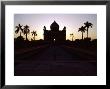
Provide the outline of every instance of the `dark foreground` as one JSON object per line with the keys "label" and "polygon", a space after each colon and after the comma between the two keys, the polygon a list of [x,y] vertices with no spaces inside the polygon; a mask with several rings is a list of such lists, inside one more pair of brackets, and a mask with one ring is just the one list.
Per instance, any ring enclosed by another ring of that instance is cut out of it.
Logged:
{"label": "dark foreground", "polygon": [[39,49],[34,49],[28,52],[20,54],[16,58],[16,54],[15,57],[14,75],[17,76],[96,76],[97,74],[97,60],[96,53],[94,56],[94,53],[84,52],[80,50],[73,48],[73,49],[68,47],[62,46],[45,46],[44,48],[37,50]]}

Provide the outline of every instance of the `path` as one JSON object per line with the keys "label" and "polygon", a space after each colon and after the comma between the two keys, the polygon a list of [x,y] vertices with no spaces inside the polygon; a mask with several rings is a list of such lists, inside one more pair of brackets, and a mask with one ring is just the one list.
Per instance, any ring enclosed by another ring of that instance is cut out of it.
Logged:
{"label": "path", "polygon": [[54,47],[50,47],[40,54],[38,56],[37,54],[31,57],[27,57],[29,58],[22,61],[17,65],[15,67],[15,75],[34,76],[38,76],[36,75],[41,76],[67,76],[65,75],[70,76],[80,76],[87,75],[85,76],[92,75],[96,75],[96,61],[91,60],[87,61],[88,60],[82,60],[84,59],[80,57],[76,54],[71,54],[63,49],[62,47],[54,46],[56,47],[52,46]]}

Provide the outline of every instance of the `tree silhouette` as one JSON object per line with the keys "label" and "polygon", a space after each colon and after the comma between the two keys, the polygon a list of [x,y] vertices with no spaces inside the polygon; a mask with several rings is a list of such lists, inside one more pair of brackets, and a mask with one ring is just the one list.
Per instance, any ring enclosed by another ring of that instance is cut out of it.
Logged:
{"label": "tree silhouette", "polygon": [[24,35],[26,35],[26,40],[29,40],[27,38],[27,34],[31,33],[30,32],[29,27],[27,24],[25,27],[24,25]]}
{"label": "tree silhouette", "polygon": [[78,32],[81,31],[82,33],[82,41],[83,39],[83,34],[85,31],[86,30],[84,26],[80,27],[82,28],[79,28]]}
{"label": "tree silhouette", "polygon": [[22,27],[19,23],[18,26],[14,27],[16,28],[15,33],[17,34],[20,30],[20,35],[21,37],[21,32],[23,32],[23,31]]}
{"label": "tree silhouette", "polygon": [[31,34],[32,32],[32,36],[34,36],[34,40],[35,40],[35,36],[37,36],[37,35],[36,31],[32,31]]}
{"label": "tree silhouette", "polygon": [[70,37],[72,37],[72,42],[73,40],[74,34],[72,33],[71,32]]}
{"label": "tree silhouette", "polygon": [[88,30],[90,26],[92,29],[93,24],[88,22],[88,21],[85,23],[84,24],[87,29],[87,39],[88,37]]}

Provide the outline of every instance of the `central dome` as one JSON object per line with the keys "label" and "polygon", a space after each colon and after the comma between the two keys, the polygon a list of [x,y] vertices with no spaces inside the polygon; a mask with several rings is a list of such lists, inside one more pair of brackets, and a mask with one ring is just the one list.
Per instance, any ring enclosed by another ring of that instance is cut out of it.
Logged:
{"label": "central dome", "polygon": [[56,22],[55,20],[50,26],[50,29],[54,31],[59,31],[59,26]]}

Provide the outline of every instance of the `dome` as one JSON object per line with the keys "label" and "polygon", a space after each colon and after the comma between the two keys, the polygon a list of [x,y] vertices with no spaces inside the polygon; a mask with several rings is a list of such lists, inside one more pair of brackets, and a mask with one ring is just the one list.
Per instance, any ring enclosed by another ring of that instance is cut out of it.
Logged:
{"label": "dome", "polygon": [[56,22],[55,20],[50,26],[50,29],[55,31],[59,31],[59,26]]}

